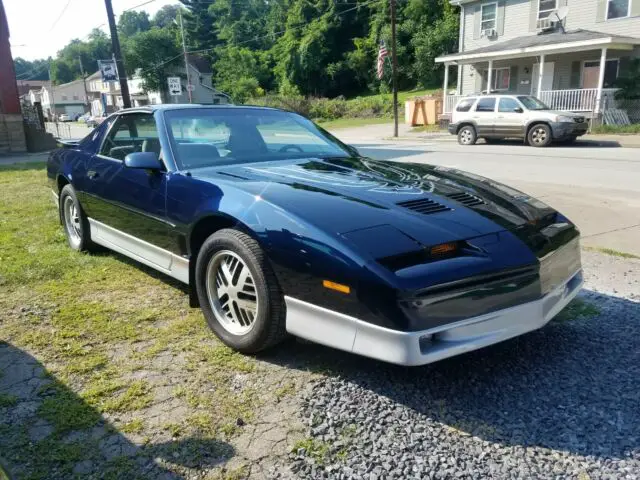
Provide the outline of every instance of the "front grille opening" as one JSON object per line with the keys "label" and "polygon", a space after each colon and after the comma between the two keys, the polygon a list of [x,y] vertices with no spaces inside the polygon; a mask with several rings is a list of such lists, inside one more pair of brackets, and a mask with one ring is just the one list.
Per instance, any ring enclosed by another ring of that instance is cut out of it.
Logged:
{"label": "front grille opening", "polygon": [[486,203],[482,199],[470,193],[466,192],[457,192],[459,193],[454,193],[447,195],[448,198],[457,202],[461,203],[467,207],[471,207],[481,205]]}
{"label": "front grille opening", "polygon": [[410,200],[396,203],[397,205],[422,214],[426,215],[450,210],[450,208],[435,201],[428,198],[420,198],[422,199]]}

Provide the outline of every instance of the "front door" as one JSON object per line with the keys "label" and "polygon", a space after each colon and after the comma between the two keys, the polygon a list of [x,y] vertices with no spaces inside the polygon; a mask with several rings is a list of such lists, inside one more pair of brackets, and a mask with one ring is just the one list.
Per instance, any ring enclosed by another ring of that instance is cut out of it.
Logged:
{"label": "front door", "polygon": [[499,99],[498,107],[494,127],[494,132],[497,137],[505,138],[508,137],[515,137],[519,138],[524,137],[525,131],[524,111],[521,105],[515,98],[505,97]]}
{"label": "front door", "polygon": [[[544,65],[542,81],[542,91],[548,91],[553,90],[554,66],[554,62],[545,62]],[[534,64],[532,72],[531,89],[531,95],[540,98],[539,92],[537,91],[538,85],[539,70],[540,64]]]}
{"label": "front door", "polygon": [[150,151],[157,153],[161,158],[161,152],[155,120],[151,113],[131,113],[118,116],[107,134],[99,151],[89,162],[87,170],[86,191],[86,215],[118,232],[109,231],[115,235],[120,235],[120,239],[127,239],[127,235],[165,249],[168,242],[168,230],[166,218],[166,174],[162,172],[153,172],[125,167],[124,159],[127,154],[135,152]]}

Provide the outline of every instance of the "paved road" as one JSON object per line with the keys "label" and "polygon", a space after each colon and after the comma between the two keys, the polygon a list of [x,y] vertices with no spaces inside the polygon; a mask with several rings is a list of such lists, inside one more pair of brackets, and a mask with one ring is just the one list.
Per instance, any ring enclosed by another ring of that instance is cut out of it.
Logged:
{"label": "paved road", "polygon": [[599,147],[586,143],[582,146],[535,149],[513,142],[492,146],[480,143],[472,147],[462,147],[453,142],[435,139],[407,140],[393,142],[363,137],[361,141],[356,129],[335,132],[337,136],[358,147],[362,153],[373,158],[434,164],[462,169],[501,181],[539,198],[561,211],[575,222],[583,232],[583,245],[612,248],[621,251],[640,255],[640,151],[630,148]]}

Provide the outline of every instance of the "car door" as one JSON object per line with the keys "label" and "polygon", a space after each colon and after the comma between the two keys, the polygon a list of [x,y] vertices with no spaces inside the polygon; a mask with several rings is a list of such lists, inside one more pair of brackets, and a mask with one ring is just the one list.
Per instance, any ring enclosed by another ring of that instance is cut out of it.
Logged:
{"label": "car door", "polygon": [[475,109],[472,115],[472,118],[475,124],[478,137],[489,136],[493,136],[494,132],[495,111],[496,105],[496,97],[490,96],[485,97],[481,97],[476,104]]}
{"label": "car door", "polygon": [[162,155],[156,122],[151,112],[134,112],[119,115],[109,128],[97,154],[92,157],[87,168],[85,191],[86,195],[85,208],[90,221],[99,223],[96,229],[101,234],[109,233],[111,241],[132,242],[140,246],[139,240],[166,249],[168,232],[166,216],[166,186],[167,180],[165,171],[151,171],[126,167],[124,161],[126,154],[144,151],[154,151],[162,161]]}
{"label": "car door", "polygon": [[497,113],[494,125],[494,134],[499,137],[524,137],[525,131],[525,119],[524,110],[521,104],[515,98],[509,97],[501,97],[498,102]]}

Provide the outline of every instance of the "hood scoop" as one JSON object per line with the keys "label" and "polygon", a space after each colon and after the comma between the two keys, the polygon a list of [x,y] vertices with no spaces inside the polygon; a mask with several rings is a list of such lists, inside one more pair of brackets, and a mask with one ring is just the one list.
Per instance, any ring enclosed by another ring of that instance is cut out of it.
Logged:
{"label": "hood scoop", "polygon": [[458,192],[447,195],[448,198],[455,201],[460,203],[467,207],[472,207],[484,204],[486,203],[480,198],[474,195],[467,192]]}
{"label": "hood scoop", "polygon": [[397,205],[419,213],[427,215],[447,211],[451,209],[435,201],[428,198],[420,198],[422,199],[410,200],[397,203]]}

